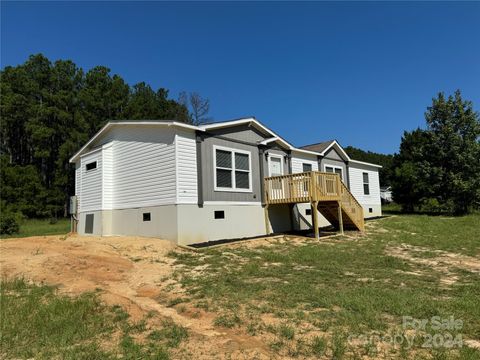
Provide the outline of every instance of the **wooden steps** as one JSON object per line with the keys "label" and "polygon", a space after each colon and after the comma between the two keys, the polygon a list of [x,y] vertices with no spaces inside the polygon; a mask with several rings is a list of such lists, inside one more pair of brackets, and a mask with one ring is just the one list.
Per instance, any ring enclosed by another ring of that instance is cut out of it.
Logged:
{"label": "wooden steps", "polygon": [[[317,209],[332,225],[338,228],[343,232],[343,228],[364,231],[364,221],[363,208],[349,190],[338,174],[313,171],[312,172],[300,173],[277,176],[265,178],[264,182],[265,200],[265,218],[266,232],[270,234],[270,227],[268,219],[268,205],[283,204],[310,203],[312,207]],[[316,239],[319,239],[318,220],[318,213],[314,210],[312,220]]]}
{"label": "wooden steps", "polygon": [[[340,228],[339,215],[338,209],[339,203],[335,201],[330,202],[319,202],[317,207],[319,212],[336,228],[338,229]],[[362,231],[361,225],[356,223],[355,219],[350,216],[351,215],[350,211],[342,206],[342,212],[343,228],[349,230],[358,230]]]}

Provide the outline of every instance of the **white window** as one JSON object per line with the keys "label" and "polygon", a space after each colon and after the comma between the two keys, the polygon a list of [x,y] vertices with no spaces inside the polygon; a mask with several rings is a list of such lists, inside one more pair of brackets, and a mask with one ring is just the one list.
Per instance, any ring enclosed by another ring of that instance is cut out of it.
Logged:
{"label": "white window", "polygon": [[268,164],[269,172],[269,176],[278,176],[283,175],[283,156],[279,155],[275,155],[269,154],[268,160],[269,166]]}
{"label": "white window", "polygon": [[252,192],[251,166],[251,152],[246,151],[214,146],[213,150],[214,164],[214,190],[219,191]]}
{"label": "white window", "polygon": [[325,172],[335,173],[339,174],[341,179],[343,180],[343,169],[341,167],[330,165],[325,165]]}
{"label": "white window", "polygon": [[362,173],[363,179],[363,185],[364,195],[370,195],[369,184],[369,174],[365,172]]}

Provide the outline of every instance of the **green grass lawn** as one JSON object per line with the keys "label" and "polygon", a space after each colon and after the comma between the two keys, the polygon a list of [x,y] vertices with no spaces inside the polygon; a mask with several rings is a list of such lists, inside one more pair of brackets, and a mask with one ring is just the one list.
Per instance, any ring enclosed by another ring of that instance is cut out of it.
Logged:
{"label": "green grass lawn", "polygon": [[0,358],[5,359],[119,359],[152,359],[161,360],[170,358],[169,351],[179,345],[188,335],[185,329],[170,322],[164,322],[161,327],[149,328],[148,318],[138,322],[129,321],[129,315],[118,306],[110,307],[102,304],[98,299],[97,294],[87,293],[75,298],[59,295],[53,287],[32,285],[20,280],[13,281],[2,281],[0,293],[1,334],[0,341]]}
{"label": "green grass lawn", "polygon": [[19,233],[10,235],[1,235],[1,238],[14,238],[34,236],[53,235],[67,234],[70,230],[70,219],[66,219],[60,218],[55,223],[51,223],[50,219],[27,219],[23,220],[19,223],[20,227]]}
{"label": "green grass lawn", "polygon": [[[458,261],[449,265],[437,260],[454,261],[459,256],[480,256],[480,216],[452,217],[417,215],[402,215],[376,220],[368,223],[367,236],[346,236],[320,241],[278,241],[271,246],[204,249],[198,253],[174,252],[170,254],[183,267],[174,274],[189,294],[189,301],[196,306],[218,313],[216,326],[245,328],[251,334],[269,339],[269,346],[281,356],[317,356],[321,353],[330,358],[359,358],[363,356],[409,358],[480,358],[480,352],[461,344],[465,340],[480,340],[480,273]],[[424,330],[414,333],[412,347],[405,346],[378,348],[365,341],[358,344],[349,341],[348,336],[396,334],[413,335],[401,325],[404,316],[429,320],[428,326]],[[434,315],[446,320],[452,316],[463,321],[462,330],[437,331],[431,321]],[[463,340],[452,348],[437,345],[450,337]],[[435,347],[428,349],[428,338],[438,333]],[[276,325],[269,324],[261,319],[267,315],[278,320]]]}
{"label": "green grass lawn", "polygon": [[[319,240],[289,238],[251,241],[235,246],[224,246],[192,252],[181,249],[168,254],[176,260],[173,276],[185,290],[184,294],[172,293],[169,306],[181,313],[191,306],[214,314],[213,326],[222,332],[226,329],[251,336],[268,346],[274,357],[346,359],[385,358],[410,359],[480,359],[480,352],[465,344],[470,340],[480,341],[480,236],[480,214],[461,217],[414,215],[395,215],[368,222],[365,235],[350,231],[343,236]],[[106,306],[99,301],[98,294],[85,294],[78,297],[63,296],[52,287],[29,284],[21,280],[9,281],[0,282],[0,358],[73,359],[164,359],[178,355],[176,347],[188,338],[187,331],[171,322],[153,323],[150,316],[136,323],[119,307]],[[29,223],[29,235],[66,232],[59,225],[37,220]],[[431,320],[435,315],[441,320],[455,319],[463,321],[461,328],[436,330]],[[417,331],[401,326],[405,316],[427,321],[426,328]],[[385,340],[385,336],[399,334],[403,340],[393,347]],[[367,342],[363,337],[383,337],[384,341]],[[451,347],[445,346],[449,340]]]}

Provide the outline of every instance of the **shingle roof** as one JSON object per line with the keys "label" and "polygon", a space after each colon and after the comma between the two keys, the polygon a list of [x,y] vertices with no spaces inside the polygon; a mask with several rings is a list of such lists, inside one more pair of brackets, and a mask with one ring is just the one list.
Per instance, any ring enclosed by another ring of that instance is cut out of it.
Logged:
{"label": "shingle roof", "polygon": [[335,140],[331,140],[327,141],[314,144],[303,146],[299,148],[303,149],[313,151],[321,153],[331,145]]}

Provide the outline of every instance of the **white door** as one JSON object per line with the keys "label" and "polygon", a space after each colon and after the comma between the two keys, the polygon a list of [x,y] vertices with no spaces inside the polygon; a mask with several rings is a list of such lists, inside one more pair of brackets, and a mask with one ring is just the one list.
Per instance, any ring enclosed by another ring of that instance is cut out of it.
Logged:
{"label": "white door", "polygon": [[282,157],[270,156],[269,160],[269,176],[276,176],[283,175]]}
{"label": "white door", "polygon": [[[279,156],[269,156],[269,176],[278,176],[283,175],[283,157]],[[272,196],[276,199],[284,198],[284,193],[283,188],[284,190],[283,181],[286,179],[281,179],[279,180],[273,180],[271,191]]]}

